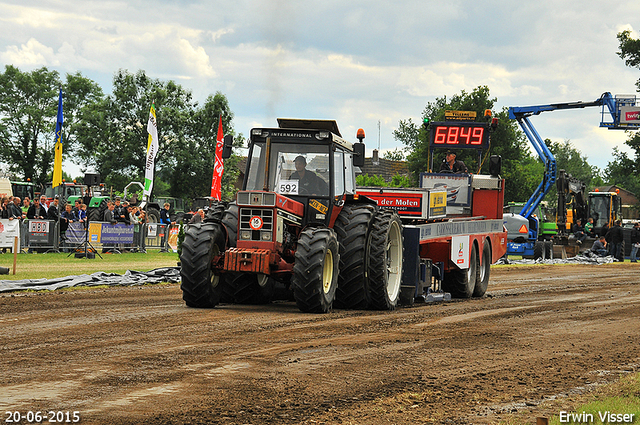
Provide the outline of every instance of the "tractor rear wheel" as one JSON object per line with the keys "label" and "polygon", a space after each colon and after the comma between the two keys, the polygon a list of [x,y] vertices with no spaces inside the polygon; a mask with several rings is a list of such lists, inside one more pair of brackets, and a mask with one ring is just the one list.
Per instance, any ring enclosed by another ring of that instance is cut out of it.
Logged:
{"label": "tractor rear wheel", "polygon": [[[239,209],[235,202],[231,202],[225,210],[225,203],[220,202],[211,206],[207,215],[205,218],[205,222],[219,217],[226,230],[228,247],[236,247]],[[236,297],[237,288],[236,285],[240,282],[239,277],[243,273],[226,273],[221,276],[221,284],[222,286],[220,302],[227,303],[232,303],[237,302]]]}
{"label": "tractor rear wheel", "polygon": [[545,243],[542,241],[535,241],[534,244],[534,257],[533,255],[534,260],[540,259],[544,259],[545,257]]}
{"label": "tractor rear wheel", "polygon": [[292,283],[295,301],[300,310],[304,312],[321,313],[327,313],[332,307],[336,291],[338,279],[339,252],[337,239],[334,230],[325,228],[307,228],[300,233],[298,240],[293,270]]}
{"label": "tractor rear wheel", "polygon": [[225,227],[227,231],[227,235],[228,243],[229,247],[236,247],[237,236],[239,221],[239,208],[235,202],[231,202],[227,208],[222,215],[222,222]]}
{"label": "tractor rear wheel", "polygon": [[146,213],[148,223],[160,223],[160,212],[158,209],[149,207],[151,208],[147,208]]}
{"label": "tractor rear wheel", "polygon": [[545,241],[544,244],[545,255],[546,259],[553,259],[553,241]]}
{"label": "tractor rear wheel", "polygon": [[183,299],[189,307],[206,308],[212,308],[220,302],[221,290],[221,276],[213,273],[212,264],[213,258],[225,250],[224,233],[218,224],[210,223],[198,223],[190,226],[186,233],[182,246],[182,252],[180,257],[181,265],[181,288],[183,292]]}
{"label": "tractor rear wheel", "polygon": [[370,298],[367,275],[366,250],[370,223],[374,213],[374,206],[364,205],[348,205],[343,208],[336,221],[334,227],[339,242],[340,262],[338,284],[334,306],[338,308],[364,309],[369,306]]}
{"label": "tractor rear wheel", "polygon": [[377,210],[371,223],[371,228],[367,245],[369,291],[370,297],[369,308],[380,310],[394,310],[398,303],[402,278],[404,252],[401,220],[397,213],[391,210]]}
{"label": "tractor rear wheel", "polygon": [[87,209],[87,217],[90,222],[94,221],[96,222],[104,220],[104,211],[107,210],[107,200],[103,200],[97,207],[92,207]]}
{"label": "tractor rear wheel", "polygon": [[224,213],[228,206],[226,202],[217,201],[213,201],[206,213],[205,217],[205,221],[219,221],[223,218]]}
{"label": "tractor rear wheel", "polygon": [[469,298],[473,295],[478,275],[478,255],[476,245],[472,244],[469,260],[469,269],[454,269],[444,274],[442,285],[444,291],[451,293],[451,296],[455,298]]}

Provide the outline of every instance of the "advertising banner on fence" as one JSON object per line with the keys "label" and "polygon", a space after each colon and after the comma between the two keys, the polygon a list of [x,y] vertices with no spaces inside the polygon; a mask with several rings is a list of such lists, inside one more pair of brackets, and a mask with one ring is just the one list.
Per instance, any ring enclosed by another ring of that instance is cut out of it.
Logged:
{"label": "advertising banner on fence", "polygon": [[17,219],[12,220],[4,219],[0,219],[0,247],[5,248],[13,248],[14,244],[15,237],[18,237],[18,250],[21,248],[19,247],[20,241],[20,221]]}
{"label": "advertising banner on fence", "polygon": [[169,231],[169,236],[168,243],[169,247],[174,251],[172,252],[177,252],[179,226],[172,226]]}
{"label": "advertising banner on fence", "polygon": [[54,221],[42,220],[29,220],[28,224],[29,240],[30,245],[40,245],[53,246],[53,237]]}
{"label": "advertising banner on fence", "polygon": [[133,244],[134,226],[132,225],[128,225],[121,223],[114,224],[98,222],[90,222],[89,227],[89,240],[91,243],[102,244]]}
{"label": "advertising banner on fence", "polygon": [[65,238],[66,236],[67,243],[77,245],[82,244],[85,240],[85,230],[84,223],[79,223],[69,223],[68,229],[66,231]]}

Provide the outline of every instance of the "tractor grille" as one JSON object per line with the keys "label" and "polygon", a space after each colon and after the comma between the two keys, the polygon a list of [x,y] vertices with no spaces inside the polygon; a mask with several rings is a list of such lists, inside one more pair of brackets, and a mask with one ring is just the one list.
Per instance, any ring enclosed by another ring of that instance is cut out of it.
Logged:
{"label": "tractor grille", "polygon": [[[240,208],[240,227],[238,236],[239,240],[266,241],[264,242],[271,241],[273,236],[274,222],[274,210],[263,208],[258,209],[250,208]],[[261,227],[257,228],[256,223],[261,223]]]}

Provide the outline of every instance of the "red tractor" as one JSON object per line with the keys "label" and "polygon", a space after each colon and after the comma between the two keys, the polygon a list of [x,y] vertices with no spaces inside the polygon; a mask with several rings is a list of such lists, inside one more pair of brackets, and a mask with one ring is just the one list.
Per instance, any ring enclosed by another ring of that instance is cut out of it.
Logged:
{"label": "red tractor", "polygon": [[[247,166],[242,191],[238,192],[236,200],[220,215],[211,214],[201,223],[189,226],[182,245],[181,270],[183,298],[189,307],[214,308],[219,302],[262,303],[270,302],[278,291],[286,290],[303,312],[327,313],[332,307],[391,310],[397,306],[400,297],[403,266],[403,232],[400,217],[395,211],[378,207],[374,200],[357,194],[354,167],[364,164],[364,132],[358,132],[359,142],[354,144],[342,138],[334,120],[320,120],[278,119],[279,128],[255,128],[251,130]],[[226,136],[223,157],[230,156],[232,139]]]}

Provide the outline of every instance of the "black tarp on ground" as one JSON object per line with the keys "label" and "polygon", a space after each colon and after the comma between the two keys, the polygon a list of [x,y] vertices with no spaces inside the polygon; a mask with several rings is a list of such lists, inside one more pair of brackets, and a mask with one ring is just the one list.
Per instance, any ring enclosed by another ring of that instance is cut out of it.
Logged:
{"label": "black tarp on ground", "polygon": [[126,271],[124,275],[120,275],[113,273],[97,272],[90,275],[84,274],[51,279],[0,280],[0,293],[24,290],[52,290],[64,288],[83,286],[98,286],[102,285],[115,286],[132,286],[146,284],[155,284],[164,282],[175,283],[180,282],[180,270],[176,267],[169,267],[155,269],[147,272],[131,271]]}

